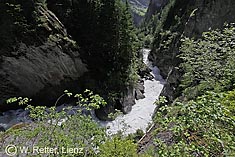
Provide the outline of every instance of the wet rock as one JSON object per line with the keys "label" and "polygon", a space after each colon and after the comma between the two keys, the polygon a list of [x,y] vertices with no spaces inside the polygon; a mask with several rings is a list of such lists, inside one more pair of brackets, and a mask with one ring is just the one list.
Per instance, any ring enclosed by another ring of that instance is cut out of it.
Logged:
{"label": "wet rock", "polygon": [[145,98],[144,93],[144,82],[143,81],[139,81],[135,89],[135,99],[137,100]]}
{"label": "wet rock", "polygon": [[146,79],[147,80],[151,80],[155,77],[152,75],[151,75],[150,71],[151,73],[151,69],[145,65],[144,64],[142,68],[138,70],[138,75],[142,78]]}
{"label": "wet rock", "polygon": [[109,116],[110,113],[114,113],[115,111],[115,106],[112,104],[108,104],[105,106],[103,106],[99,109],[95,110],[95,114],[98,119],[105,121],[110,120],[114,120],[110,117]]}
{"label": "wet rock", "polygon": [[136,90],[135,92],[135,96],[136,100],[137,100],[145,98],[144,94],[139,90]]}
{"label": "wet rock", "polygon": [[108,104],[106,106],[102,107],[99,109],[95,110],[95,113],[97,117],[101,120],[114,120],[108,116],[110,115],[108,114],[115,113],[116,108],[118,110],[119,110],[125,114],[129,113],[132,109],[132,107],[135,103],[135,89],[132,87],[128,87],[119,95],[121,95],[118,99],[108,102]]}
{"label": "wet rock", "polygon": [[129,113],[131,111],[132,107],[135,103],[135,89],[132,87],[128,87],[123,93],[124,97],[119,100],[120,102],[121,105],[122,103],[122,112],[125,114]]}
{"label": "wet rock", "polygon": [[0,132],[5,132],[6,131],[4,127],[0,125]]}

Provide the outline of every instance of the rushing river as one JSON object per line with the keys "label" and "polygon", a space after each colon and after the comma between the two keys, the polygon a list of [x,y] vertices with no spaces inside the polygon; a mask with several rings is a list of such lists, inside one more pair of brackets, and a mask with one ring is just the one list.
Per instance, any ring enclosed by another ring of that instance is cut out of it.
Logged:
{"label": "rushing river", "polygon": [[110,134],[114,134],[118,132],[119,130],[124,131],[124,134],[127,134],[136,132],[136,130],[140,129],[144,131],[145,131],[148,126],[152,121],[152,116],[156,107],[154,103],[159,96],[162,90],[165,83],[164,79],[161,76],[159,70],[156,66],[153,67],[151,62],[148,60],[148,56],[150,51],[149,49],[143,49],[143,62],[152,70],[151,74],[154,76],[154,80],[144,80],[145,93],[145,97],[144,99],[136,100],[136,104],[132,107],[132,111],[129,113],[124,115],[120,115],[113,121],[101,121],[97,120],[101,125],[107,127],[108,129],[108,133]]}
{"label": "rushing river", "polygon": [[[144,132],[148,126],[152,121],[152,116],[154,112],[156,105],[155,107],[154,103],[159,96],[165,82],[161,76],[157,67],[153,67],[151,62],[148,60],[148,56],[150,51],[149,49],[143,49],[143,62],[153,71],[150,73],[154,76],[154,80],[144,80],[145,94],[144,93],[145,97],[144,99],[137,100],[135,105],[132,107],[132,111],[129,113],[124,115],[120,115],[113,121],[101,121],[96,118],[93,116],[96,121],[102,126],[109,128],[107,133],[114,134],[116,133],[120,130],[125,130],[125,134],[133,133],[138,129],[142,129]],[[17,110],[12,110],[5,112],[0,115],[0,131],[5,130],[18,123],[23,122],[31,122],[30,118],[28,116],[28,111],[22,110],[24,109],[21,109]],[[66,105],[62,105],[57,107],[58,110],[60,110],[64,107],[66,107]]]}

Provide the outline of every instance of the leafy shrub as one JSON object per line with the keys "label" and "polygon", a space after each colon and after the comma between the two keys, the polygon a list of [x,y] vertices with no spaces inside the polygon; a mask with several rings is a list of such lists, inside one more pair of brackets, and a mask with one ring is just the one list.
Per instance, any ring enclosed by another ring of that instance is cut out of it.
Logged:
{"label": "leafy shrub", "polygon": [[228,92],[228,93],[222,101],[222,103],[227,109],[225,112],[226,115],[229,116],[235,120],[235,90],[231,91]]}
{"label": "leafy shrub", "polygon": [[[103,98],[89,90],[87,90],[82,94],[78,94],[74,95],[66,90],[63,95],[60,96],[53,107],[48,108],[44,106],[33,106],[29,104],[31,100],[27,98],[12,98],[7,101],[7,103],[17,102],[21,105],[27,105],[26,109],[30,112],[29,116],[34,120],[31,124],[27,124],[21,123],[14,126],[5,132],[0,132],[0,152],[4,152],[4,149],[10,144],[17,146],[18,150],[17,155],[35,156],[60,156],[64,157],[71,156],[107,157],[111,157],[115,156],[120,157],[133,157],[137,156],[137,148],[132,139],[124,138],[121,133],[113,136],[108,136],[106,133],[106,129],[101,127],[93,120],[89,114],[84,114],[83,112],[99,108],[102,105],[107,105]],[[80,108],[76,109],[70,107],[66,107],[60,112],[56,111],[57,102],[64,96],[77,98],[77,104]],[[47,152],[39,153],[35,151],[35,147],[42,148],[53,148],[53,152]],[[135,135],[140,135],[143,133],[139,131]],[[23,147],[27,148],[22,151]],[[67,114],[72,112],[75,114]]]}
{"label": "leafy shrub", "polygon": [[[19,101],[19,104],[28,104],[26,109],[30,111],[30,116],[34,121],[33,123],[19,127],[14,127],[10,128],[7,132],[1,134],[1,139],[0,145],[3,150],[7,145],[12,144],[18,147],[28,147],[28,152],[25,153],[28,155],[32,155],[34,147],[37,146],[41,148],[58,148],[57,151],[46,155],[53,156],[53,155],[60,156],[95,156],[99,147],[105,140],[106,134],[105,129],[100,127],[90,116],[82,113],[85,110],[89,111],[90,110],[106,104],[104,100],[98,95],[94,94],[91,91],[87,90],[84,93],[85,97],[82,96],[82,94],[77,94],[73,97],[78,98],[77,103],[80,107],[76,110],[75,110],[70,107],[64,108],[63,111],[59,112],[56,111],[56,102],[54,107],[47,108],[44,106],[35,106],[29,105],[30,100],[26,98],[13,98],[8,100],[8,102],[12,102]],[[78,149],[80,151],[70,154],[63,153],[63,147],[65,151],[67,148]],[[72,97],[73,94],[66,91],[59,99],[64,96]],[[71,115],[67,114],[70,110],[76,113]]]}
{"label": "leafy shrub", "polygon": [[181,59],[183,59],[183,63],[181,65],[185,72],[181,85],[184,90],[184,94],[189,98],[193,98],[203,93],[208,90],[225,91],[231,89],[233,86],[235,78],[235,45],[235,39],[234,35],[235,31],[235,28],[233,24],[229,25],[226,25],[223,30],[212,30],[208,32],[203,33],[202,38],[197,40],[186,38],[182,39],[182,44],[180,49],[182,54],[180,56]]}
{"label": "leafy shrub", "polygon": [[115,136],[113,138],[106,141],[105,142],[100,148],[100,153],[101,153],[100,157],[137,157],[136,148],[136,144],[134,144],[131,140],[123,139],[119,138],[121,137]]}
{"label": "leafy shrub", "polygon": [[[173,106],[163,106],[156,114],[155,119],[155,123],[159,125],[155,131],[159,138],[156,138],[155,143],[158,148],[156,152],[157,156],[213,156],[235,156],[235,141],[234,130],[235,126],[234,113],[227,104],[234,103],[234,90],[232,97],[231,92],[223,93],[208,92],[204,95],[188,102],[182,103],[178,102]],[[167,143],[165,138],[159,135],[164,132],[168,132],[172,135],[172,139],[169,140],[174,142]],[[230,100],[227,98],[231,98]]]}

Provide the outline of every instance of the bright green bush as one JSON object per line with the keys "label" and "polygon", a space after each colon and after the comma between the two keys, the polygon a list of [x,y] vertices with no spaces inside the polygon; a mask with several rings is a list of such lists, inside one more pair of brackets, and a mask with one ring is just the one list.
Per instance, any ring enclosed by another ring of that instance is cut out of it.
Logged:
{"label": "bright green bush", "polygon": [[[225,106],[223,102],[230,103],[234,103],[234,90],[233,93],[233,99],[231,96],[231,92],[223,93],[208,92],[204,95],[188,102],[182,103],[178,102],[171,106],[163,106],[156,114],[155,119],[155,123],[159,125],[156,130],[156,134],[167,132],[172,135],[172,142],[167,144],[164,141],[164,137],[156,138],[155,143],[158,148],[156,152],[157,156],[170,156],[174,157],[179,156],[190,156],[235,156],[235,125],[234,112],[231,111],[227,104]],[[226,99],[229,97],[230,99]]]}
{"label": "bright green bush", "polygon": [[227,109],[225,112],[226,115],[229,116],[235,120],[235,90],[231,91],[230,90],[223,100],[222,103]]}
{"label": "bright green bush", "polygon": [[235,29],[234,24],[224,26],[226,27],[222,30],[211,30],[208,32],[203,33],[202,38],[198,39],[183,38],[180,49],[181,53],[179,56],[183,61],[180,66],[184,72],[183,78],[180,85],[183,92],[182,96],[178,98],[169,106],[164,106],[166,101],[163,96],[155,103],[161,106],[155,115],[155,121],[157,128],[155,131],[156,135],[155,142],[155,149],[147,153],[155,156],[170,157],[186,157],[197,156],[201,157],[208,156],[208,157],[215,156],[235,156],[235,93],[234,89],[235,75]]}
{"label": "bright green bush", "polygon": [[183,59],[183,63],[181,65],[184,71],[183,79],[181,85],[184,90],[185,96],[189,98],[194,98],[198,95],[202,94],[208,90],[225,91],[233,88],[233,84],[235,83],[235,37],[235,27],[232,25],[226,25],[223,30],[212,30],[208,32],[203,33],[202,38],[197,40],[186,38],[182,40],[182,44],[180,49],[181,53],[180,58]]}
{"label": "bright green bush", "polygon": [[[70,107],[64,108],[62,112],[57,112],[55,106],[48,108],[44,106],[35,106],[29,105],[29,99],[25,98],[13,98],[8,100],[8,103],[12,102],[19,101],[19,104],[28,104],[26,109],[30,111],[30,116],[35,122],[28,124],[14,126],[5,132],[1,134],[1,139],[0,143],[1,147],[0,152],[4,152],[5,147],[10,144],[16,145],[18,147],[28,147],[27,155],[43,155],[33,152],[34,147],[37,146],[41,148],[58,148],[57,151],[50,154],[46,153],[46,155],[53,156],[81,156],[81,157],[89,155],[90,156],[96,156],[98,147],[105,141],[106,137],[105,129],[100,127],[89,115],[82,114],[83,109],[89,111],[89,110],[97,108],[102,105],[104,105],[107,103],[98,95],[94,94],[90,91],[86,90],[83,95],[81,94],[77,94],[73,96],[73,94],[66,91],[58,100],[62,97],[65,96],[73,97],[77,98],[77,103],[81,108],[73,111],[77,113],[73,115],[69,115],[65,112],[73,109]],[[78,149],[80,152],[70,153],[63,153],[63,147],[65,152],[67,148]],[[23,153],[18,152],[20,156]]]}
{"label": "bright green bush", "polygon": [[136,157],[138,156],[136,152],[136,144],[133,143],[133,141],[125,139],[121,139],[120,137],[114,136],[113,138],[106,141],[105,142],[100,148],[100,157]]}

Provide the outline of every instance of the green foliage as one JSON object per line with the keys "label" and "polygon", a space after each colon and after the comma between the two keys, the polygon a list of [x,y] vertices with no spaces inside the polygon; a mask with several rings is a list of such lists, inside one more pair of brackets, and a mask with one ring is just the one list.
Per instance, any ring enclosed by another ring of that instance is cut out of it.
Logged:
{"label": "green foliage", "polygon": [[149,32],[148,28],[147,27],[143,27],[142,25],[142,27],[138,29],[137,34],[137,38],[138,36],[139,41],[142,41],[139,43],[143,46],[142,47],[150,48],[153,40],[154,38],[153,34]]}
{"label": "green foliage", "polygon": [[136,152],[136,144],[132,144],[134,143],[130,140],[124,139],[119,138],[121,137],[113,137],[113,138],[106,141],[105,142],[100,148],[100,153],[101,153],[100,157],[136,157],[138,156]]}
{"label": "green foliage", "polygon": [[68,43],[73,45],[77,45],[72,40],[67,37],[63,30],[62,26],[60,24],[59,20],[55,20],[52,22],[53,19],[48,19],[48,16],[52,16],[47,13],[48,10],[46,4],[46,0],[36,0],[25,2],[27,1],[10,1],[8,0],[7,3],[1,1],[1,10],[0,14],[2,14],[2,31],[0,31],[0,34],[3,39],[0,42],[1,45],[3,45],[2,48],[5,49],[13,48],[14,52],[18,47],[20,43],[24,43],[28,46],[33,45],[39,45],[48,40],[52,41],[57,43],[63,39],[67,42],[66,45],[64,41],[62,48],[66,47]]}
{"label": "green foliage", "polygon": [[[115,4],[115,8],[119,8],[117,11],[114,16],[118,16],[117,23],[116,22],[117,27],[116,29],[118,33],[118,39],[117,46],[117,52],[113,51],[115,52],[112,54],[113,59],[114,57],[113,64],[113,68],[110,74],[112,82],[114,82],[110,84],[117,86],[117,85],[123,88],[123,86],[132,86],[136,83],[137,79],[137,69],[136,65],[137,63],[136,58],[136,54],[135,54],[137,50],[135,46],[136,46],[137,38],[135,34],[135,30],[132,22],[132,18],[130,12],[129,4],[127,2],[125,5],[119,0],[117,0]],[[116,76],[119,75],[118,77]]]}
{"label": "green foliage", "polygon": [[152,28],[154,28],[154,32],[157,36],[163,28],[165,24],[170,11],[175,4],[176,0],[170,0],[170,2],[163,8],[162,12],[161,12],[156,15],[152,17],[152,23],[156,25]]}
{"label": "green foliage", "polygon": [[[7,145],[11,144],[17,146],[17,148],[27,147],[27,152],[23,151],[23,155],[31,156],[34,155],[39,156],[43,155],[50,156],[59,156],[63,157],[72,156],[81,157],[85,156],[92,157],[111,157],[115,156],[120,157],[137,157],[137,145],[133,141],[131,137],[127,138],[123,138],[122,133],[112,136],[107,136],[105,128],[100,127],[89,115],[82,114],[85,109],[87,111],[96,109],[107,103],[98,95],[89,90],[85,90],[83,94],[74,94],[66,90],[65,90],[52,107],[48,108],[44,106],[34,106],[30,105],[30,99],[26,98],[12,98],[7,100],[7,103],[13,103],[17,102],[22,105],[27,105],[26,109],[30,112],[29,116],[33,119],[33,123],[27,124],[20,123],[12,127],[5,132],[0,132],[0,152],[3,152]],[[70,107],[65,107],[61,112],[56,111],[57,102],[63,97],[72,97],[77,99],[77,104],[80,108],[75,110]],[[35,147],[42,148],[57,148],[54,151],[41,154],[35,151]],[[135,136],[139,138],[144,133],[138,131]],[[69,149],[73,149],[73,152],[65,152]],[[75,114],[71,115],[67,114],[69,112],[74,112]],[[22,151],[18,151],[18,155],[22,155]]]}
{"label": "green foliage", "polygon": [[115,93],[120,94],[128,86],[133,86],[137,80],[137,64],[136,53],[138,45],[138,40],[135,34],[135,28],[133,27],[132,18],[130,12],[130,8],[128,3],[124,3],[120,0],[109,1],[105,0],[90,1],[82,0],[74,3],[71,15],[72,21],[68,28],[74,36],[74,38],[78,43],[80,47],[85,51],[81,53],[81,57],[86,60],[92,75],[91,77],[96,78],[100,88],[92,89],[104,95],[109,95],[106,93]]}
{"label": "green foliage", "polygon": [[144,17],[147,11],[147,9],[146,8],[136,7],[138,6],[133,6],[132,5],[131,10],[140,16]]}
{"label": "green foliage", "polygon": [[149,35],[152,37],[145,38],[145,42],[146,40],[147,44],[149,44],[148,41],[150,39],[152,45],[152,42],[154,42],[154,44],[158,43],[158,37],[157,37],[162,30],[163,30],[166,23],[166,21],[169,15],[170,10],[174,7],[175,3],[175,0],[170,0],[168,4],[160,11],[162,12],[158,12],[154,15],[151,15],[151,17],[145,21],[142,27],[142,31],[143,31],[145,35]]}
{"label": "green foliage", "polygon": [[159,96],[159,97],[155,102],[155,104],[161,106],[167,103],[168,102],[165,96]]}
{"label": "green foliage", "polygon": [[197,40],[186,38],[182,40],[182,44],[180,49],[182,53],[179,57],[184,60],[181,66],[185,71],[181,85],[184,90],[184,94],[189,98],[193,98],[201,94],[207,90],[211,90],[222,91],[227,90],[232,88],[234,83],[235,77],[235,68],[234,70],[235,62],[235,54],[234,56],[235,49],[234,38],[235,29],[233,25],[228,25],[222,30],[212,30],[208,32],[203,33],[202,38]]}
{"label": "green foliage", "polygon": [[[194,100],[188,102],[182,103],[178,102],[173,106],[163,106],[156,114],[155,119],[155,123],[159,125],[156,130],[156,134],[162,133],[166,131],[172,135],[172,139],[174,142],[170,144],[166,144],[164,141],[165,139],[159,135],[155,142],[158,148],[156,154],[158,154],[157,156],[212,156],[235,156],[235,137],[234,135],[235,121],[232,114],[226,104],[224,106],[225,99],[231,98],[235,95],[233,90],[233,96],[231,97],[231,92],[226,93],[222,93],[208,92],[204,95]],[[232,102],[235,100],[233,98]]]}
{"label": "green foliage", "polygon": [[235,121],[235,90],[231,91],[229,91],[227,95],[226,93],[226,95],[222,101],[222,103],[227,109],[225,112],[226,115],[234,119]]}
{"label": "green foliage", "polygon": [[[174,101],[174,103],[169,106],[164,105],[166,102],[165,98],[160,97],[156,104],[161,106],[159,110],[156,113],[154,118],[157,128],[155,131],[156,135],[155,142],[156,147],[154,149],[150,149],[148,154],[156,156],[186,156],[235,156],[235,135],[234,102],[235,98],[234,85],[235,76],[234,69],[235,63],[234,52],[234,34],[235,29],[233,24],[229,25],[226,25],[223,30],[211,30],[202,34],[202,39],[194,39],[184,38],[180,49],[181,53],[180,58],[183,61],[180,66],[184,71],[183,79],[181,83],[181,88],[183,92],[182,96]],[[160,50],[166,50],[165,53],[171,46],[172,40],[179,35],[165,31],[164,34],[160,34],[162,40],[158,42]]]}
{"label": "green foliage", "polygon": [[133,140],[134,143],[137,143],[144,135],[144,134],[143,130],[139,129],[137,130],[135,131],[137,132],[130,134],[128,134],[127,139]]}
{"label": "green foliage", "polygon": [[27,40],[27,36],[34,36],[35,34],[35,28],[32,27],[32,23],[35,21],[31,20],[30,23],[27,18],[28,14],[26,17],[24,10],[22,3],[21,3],[17,1],[12,1],[7,3],[1,2],[1,8],[2,20],[5,22],[2,22],[2,28],[4,31],[0,33],[3,39],[1,42],[3,46],[1,47],[5,48],[12,47],[10,46],[17,44],[15,43],[26,41],[30,43],[32,43],[28,40]]}
{"label": "green foliage", "polygon": [[[13,144],[19,147],[22,146],[28,147],[29,150],[28,155],[32,155],[33,147],[37,146],[41,148],[58,148],[58,151],[54,152],[49,155],[64,156],[94,156],[98,153],[96,151],[99,147],[105,140],[106,136],[105,129],[98,126],[98,124],[92,120],[90,116],[82,114],[82,110],[90,110],[106,104],[106,103],[99,95],[95,94],[89,90],[86,90],[83,95],[79,94],[74,95],[66,90],[62,96],[57,99],[59,100],[64,96],[73,97],[77,98],[77,104],[81,107],[73,112],[77,114],[69,115],[66,113],[73,110],[71,107],[64,108],[62,112],[56,112],[56,101],[55,106],[48,108],[44,106],[36,106],[29,105],[29,99],[25,98],[13,98],[8,100],[8,103],[17,101],[21,104],[27,104],[27,108],[26,109],[30,111],[30,117],[35,121],[31,124],[25,125],[21,128],[14,127],[14,126],[1,135],[1,139],[5,141],[0,143],[2,149],[5,148],[6,144]],[[79,153],[71,154],[64,154],[62,148],[79,148]]]}
{"label": "green foliage", "polygon": [[[234,88],[235,72],[234,74],[235,60],[234,56],[235,48],[234,39],[235,29],[234,24],[228,25],[222,30],[211,30],[202,34],[202,39],[194,39],[184,38],[181,42],[180,39],[183,32],[185,23],[187,23],[187,19],[193,17],[197,9],[192,10],[185,4],[183,9],[183,0],[176,0],[175,2],[171,1],[163,10],[162,12],[156,15],[152,21],[156,18],[155,27],[145,28],[147,32],[155,32],[155,38],[153,42],[153,51],[158,58],[165,58],[164,63],[159,63],[163,68],[165,63],[170,67],[177,67],[179,62],[183,61],[180,67],[184,70],[184,75],[180,87],[175,91],[183,90],[181,97],[177,98],[171,106],[165,106],[165,99],[160,98],[156,103],[161,108],[156,113],[154,122],[158,129],[155,129],[156,137],[153,148],[149,148],[147,154],[154,156],[177,156],[181,157],[194,156],[235,156],[235,139],[234,98]],[[174,57],[178,54],[178,48],[182,41],[179,58]],[[151,25],[151,22],[147,24]]]}

